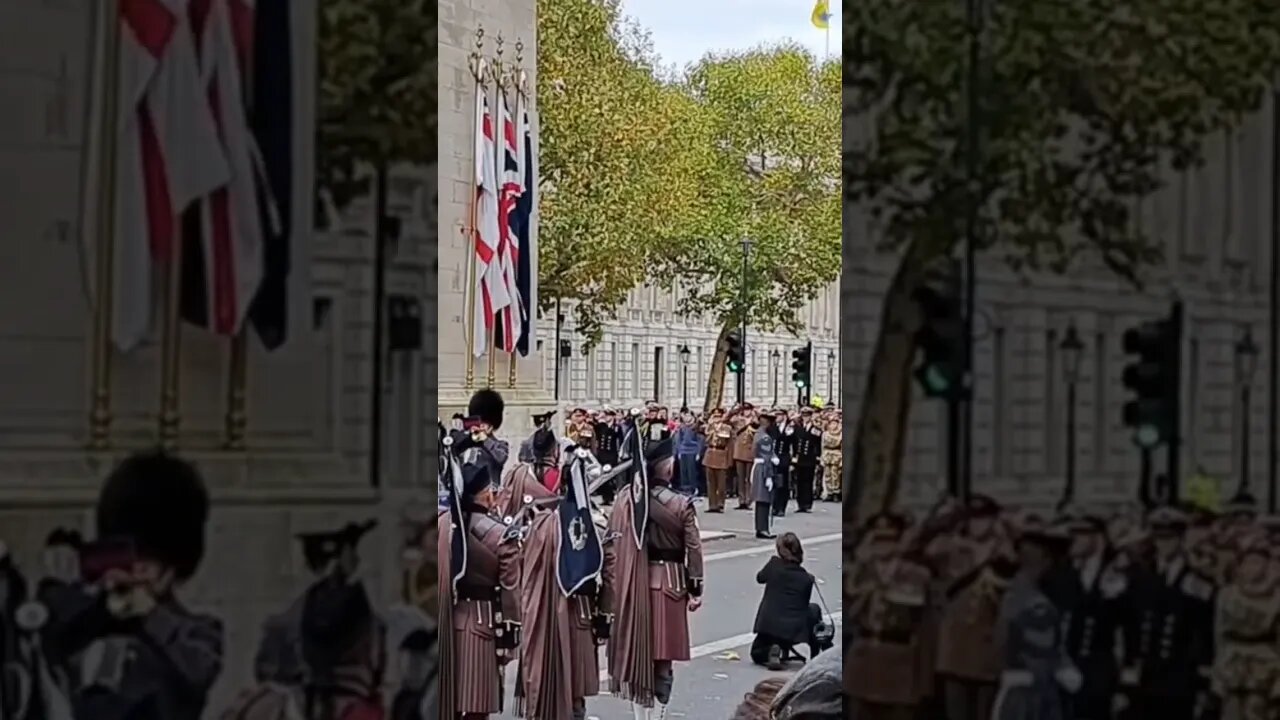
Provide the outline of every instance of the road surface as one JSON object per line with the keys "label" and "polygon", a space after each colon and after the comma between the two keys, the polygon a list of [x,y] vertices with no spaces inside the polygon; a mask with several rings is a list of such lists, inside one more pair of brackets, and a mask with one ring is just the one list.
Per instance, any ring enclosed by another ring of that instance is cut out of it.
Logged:
{"label": "road surface", "polygon": [[[761,680],[778,674],[752,664],[747,654],[753,638],[752,628],[762,589],[756,582],[755,575],[773,553],[773,541],[757,541],[752,534],[750,512],[729,510],[724,515],[704,515],[700,517],[703,532],[729,531],[734,537],[708,541],[704,549],[707,563],[707,587],[704,607],[691,616],[692,662],[676,664],[675,690],[667,718],[690,718],[700,720],[718,720],[729,717],[744,695]],[[840,504],[818,503],[811,515],[790,515],[778,521],[774,532],[795,531],[805,543],[807,569],[819,579],[818,588],[826,598],[837,625],[840,621],[838,604],[841,578]],[[588,718],[599,720],[634,720],[629,704],[605,695],[588,700]],[[514,678],[514,668],[508,677],[508,697]],[[791,674],[798,667],[792,666],[785,674]],[[497,717],[509,719],[515,716],[506,714]]]}

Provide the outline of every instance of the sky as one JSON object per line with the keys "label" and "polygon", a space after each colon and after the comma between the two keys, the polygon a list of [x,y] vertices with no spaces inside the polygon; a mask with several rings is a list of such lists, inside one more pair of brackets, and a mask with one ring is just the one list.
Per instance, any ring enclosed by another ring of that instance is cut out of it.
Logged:
{"label": "sky", "polygon": [[[699,59],[708,51],[743,50],[764,43],[790,39],[803,44],[819,57],[826,53],[827,33],[810,24],[815,0],[713,0],[709,2],[693,0],[622,0],[623,11],[651,32],[655,49],[666,65],[684,66]],[[831,0],[830,9],[833,16],[830,33],[830,48],[833,55],[840,53],[839,23],[841,0]]]}

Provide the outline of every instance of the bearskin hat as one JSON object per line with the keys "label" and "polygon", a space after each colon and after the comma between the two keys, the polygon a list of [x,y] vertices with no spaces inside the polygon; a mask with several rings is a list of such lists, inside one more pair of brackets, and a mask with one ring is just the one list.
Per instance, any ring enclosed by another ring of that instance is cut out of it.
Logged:
{"label": "bearskin hat", "polygon": [[99,538],[117,538],[131,540],[140,556],[160,562],[172,568],[177,580],[187,580],[194,574],[203,559],[205,548],[205,528],[210,510],[208,493],[200,473],[189,463],[162,452],[150,452],[130,456],[118,465],[108,477],[100,492],[96,509],[96,525]]}
{"label": "bearskin hat", "polygon": [[473,394],[468,405],[468,416],[477,417],[495,430],[500,428],[504,419],[505,401],[499,392],[487,388],[480,390]]}

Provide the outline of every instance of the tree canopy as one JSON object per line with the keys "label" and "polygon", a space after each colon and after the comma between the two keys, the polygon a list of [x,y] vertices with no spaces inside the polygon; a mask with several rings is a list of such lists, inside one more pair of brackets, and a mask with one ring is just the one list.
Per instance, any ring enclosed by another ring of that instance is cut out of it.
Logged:
{"label": "tree canopy", "polygon": [[371,168],[402,162],[434,165],[437,159],[437,4],[423,0],[321,0],[318,15],[317,185],[329,191],[339,208],[368,190],[368,179],[361,174]]}
{"label": "tree canopy", "polygon": [[[924,3],[870,0],[845,8],[845,114],[869,120],[856,125],[866,131],[845,154],[843,166],[847,198],[869,209],[887,247],[901,249],[912,240],[928,244],[926,254],[944,254],[962,237],[968,207],[980,207],[979,239],[983,247],[996,245],[1014,267],[1062,272],[1081,256],[1093,256],[1119,277],[1138,284],[1142,268],[1159,259],[1159,239],[1147,237],[1131,213],[1135,200],[1160,188],[1174,170],[1198,163],[1203,139],[1237,125],[1242,115],[1256,109],[1276,74],[1280,10],[1275,4],[1236,0],[1207,4],[1193,0],[1090,0],[1029,3],[986,1],[975,118],[966,116],[969,20],[962,2]],[[979,128],[978,184],[969,188],[966,176],[966,133]]]}
{"label": "tree canopy", "polygon": [[682,288],[680,311],[735,324],[741,317],[742,239],[750,238],[754,245],[747,275],[753,326],[798,328],[798,312],[815,292],[836,279],[839,267],[838,102],[840,68],[835,62],[821,65],[799,48],[785,45],[726,56],[710,56],[683,72],[665,72],[650,49],[645,32],[621,16],[617,0],[545,0],[539,5],[540,227],[540,279],[543,301],[576,300],[576,326],[591,340],[626,300],[629,292],[648,281]]}

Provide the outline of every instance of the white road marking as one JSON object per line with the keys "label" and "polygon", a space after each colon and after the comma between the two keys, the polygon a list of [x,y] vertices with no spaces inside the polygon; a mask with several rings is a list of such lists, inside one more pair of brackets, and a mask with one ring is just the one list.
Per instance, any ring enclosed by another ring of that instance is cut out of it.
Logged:
{"label": "white road marking", "polygon": [[[714,561],[776,553],[776,547],[771,543],[763,546],[741,549],[712,554],[704,556],[704,563]],[[805,548],[838,541],[843,539],[843,533],[833,533],[835,534],[822,535],[811,538],[802,538],[801,543]]]}
{"label": "white road marking", "polygon": [[[696,659],[720,653],[737,648],[751,645],[755,638],[755,633],[751,632],[719,640],[693,647],[691,651],[691,659]],[[842,611],[837,611],[831,614],[831,619],[834,625],[838,627],[842,625]],[[609,677],[608,670],[601,670],[600,679],[601,684],[607,684]],[[601,662],[608,662],[603,657]]]}

